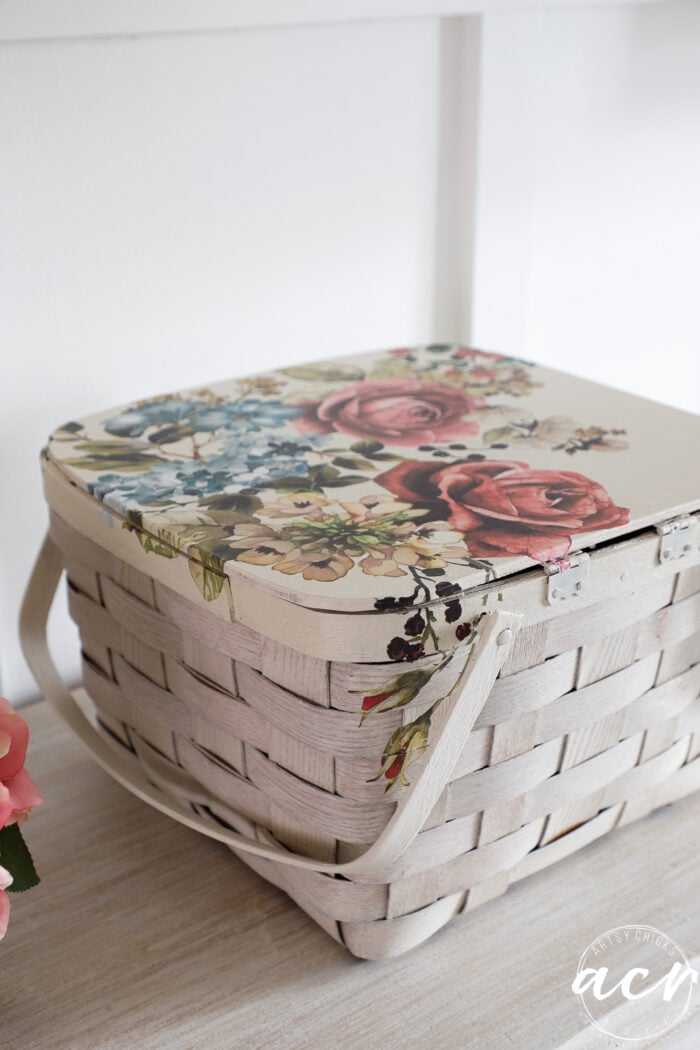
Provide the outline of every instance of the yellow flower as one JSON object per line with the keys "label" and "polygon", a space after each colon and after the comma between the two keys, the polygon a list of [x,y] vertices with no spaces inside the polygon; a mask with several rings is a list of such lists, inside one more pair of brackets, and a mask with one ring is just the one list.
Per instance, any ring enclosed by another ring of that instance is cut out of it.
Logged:
{"label": "yellow flower", "polygon": [[282,540],[274,530],[258,523],[237,525],[234,535],[230,540],[233,549],[241,549],[236,556],[236,560],[258,565],[273,565],[294,549],[294,544],[288,541]]}
{"label": "yellow flower", "polygon": [[248,395],[255,393],[261,396],[270,396],[279,394],[284,388],[283,382],[271,376],[265,375],[248,377],[238,380],[238,386],[242,392]]}
{"label": "yellow flower", "polygon": [[431,557],[438,553],[460,551],[463,556],[466,552],[462,532],[446,527],[446,523],[438,521],[425,523],[416,528],[413,535],[405,542],[421,556]]}
{"label": "yellow flower", "polygon": [[585,446],[597,451],[619,451],[629,448],[629,442],[615,435],[626,432],[620,430],[608,431],[598,427],[592,426],[585,429],[582,428],[576,429],[573,436]]}
{"label": "yellow flower", "polygon": [[290,544],[290,549],[287,555],[273,566],[274,570],[290,575],[302,573],[304,579],[330,582],[344,577],[355,563],[345,554],[326,547],[321,549],[314,545],[314,549],[296,549]]}
{"label": "yellow flower", "polygon": [[406,522],[394,530],[395,536],[401,540],[397,545],[382,545],[371,549],[359,564],[365,573],[370,575],[394,577],[405,575],[405,566],[416,566],[420,568],[444,568],[447,563],[445,559],[462,559],[468,552],[461,533],[446,527],[445,522],[433,522],[417,527],[414,522]]}
{"label": "yellow flower", "polygon": [[[375,576],[388,577],[397,577],[406,575],[405,570],[396,557],[397,548],[390,546],[382,546],[369,551],[359,564],[364,573]],[[418,560],[417,554],[412,562],[404,562],[404,564],[415,564]]]}
{"label": "yellow flower", "polygon": [[387,495],[368,495],[363,497],[357,502],[346,502],[339,504],[354,520],[370,523],[385,516],[403,512],[412,516],[422,515],[422,511],[414,509],[411,504],[398,501]]}
{"label": "yellow flower", "polygon": [[328,505],[329,501],[323,495],[313,492],[298,492],[281,496],[273,502],[266,504],[260,513],[267,517],[274,518],[292,518],[317,516],[320,508]]}

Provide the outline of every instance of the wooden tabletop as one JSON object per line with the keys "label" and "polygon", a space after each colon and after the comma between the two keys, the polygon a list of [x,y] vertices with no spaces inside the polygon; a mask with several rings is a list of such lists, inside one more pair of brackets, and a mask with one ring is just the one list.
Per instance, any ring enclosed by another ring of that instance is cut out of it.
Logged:
{"label": "wooden tabletop", "polygon": [[[697,860],[700,794],[662,810],[516,886],[503,897],[457,920],[415,951],[388,963],[354,960],[278,890],[261,880],[230,852],[148,808],[107,777],[69,736],[43,702],[22,709],[32,731],[29,767],[47,800],[24,828],[43,882],[29,894],[13,896],[10,929],[0,948],[0,1046],[5,1050],[205,1050],[307,1048],[314,1050],[406,1048],[504,1050],[589,1050],[617,1045],[591,1027],[570,988],[579,956],[597,934],[626,923],[645,923],[666,932],[693,958],[700,952],[700,865]],[[697,991],[685,1021],[658,1043],[637,1044],[692,1050],[700,1044],[700,995]]]}

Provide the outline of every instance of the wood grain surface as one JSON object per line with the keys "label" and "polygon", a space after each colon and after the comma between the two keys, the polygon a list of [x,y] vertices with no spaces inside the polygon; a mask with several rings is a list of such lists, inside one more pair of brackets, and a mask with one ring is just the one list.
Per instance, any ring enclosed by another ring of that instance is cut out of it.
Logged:
{"label": "wood grain surface", "polygon": [[[383,1048],[590,1050],[616,1045],[589,1026],[570,988],[579,955],[596,935],[624,923],[646,923],[663,930],[695,958],[700,951],[700,866],[697,861],[700,793],[605,837],[574,856],[517,885],[503,897],[461,917],[415,951],[385,964],[355,960],[277,889],[260,879],[221,845],[206,840],[144,806],[107,777],[69,736],[43,702],[23,710],[32,730],[29,767],[47,800],[24,829],[44,881],[27,895],[14,895],[9,932],[0,946],[0,1046],[5,1050],[180,1050]],[[696,990],[694,1007],[682,1025],[656,1044],[688,1050],[700,1044],[700,996]]]}

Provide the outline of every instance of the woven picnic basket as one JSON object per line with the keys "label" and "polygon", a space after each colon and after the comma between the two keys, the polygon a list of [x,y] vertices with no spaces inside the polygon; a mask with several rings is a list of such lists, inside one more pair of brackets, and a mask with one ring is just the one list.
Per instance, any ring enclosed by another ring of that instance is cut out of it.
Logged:
{"label": "woven picnic basket", "polygon": [[[693,460],[700,430],[690,415],[521,361],[454,345],[400,349],[308,365],[145,400],[55,430],[41,460],[51,525],[23,604],[22,631],[26,656],[43,691],[105,769],[147,803],[217,840],[286,893],[335,939],[360,958],[387,958],[416,946],[453,918],[618,827],[700,787],[700,486]],[[62,571],[67,571],[69,612],[80,627],[84,689],[71,694],[63,684],[46,648],[46,618]]]}

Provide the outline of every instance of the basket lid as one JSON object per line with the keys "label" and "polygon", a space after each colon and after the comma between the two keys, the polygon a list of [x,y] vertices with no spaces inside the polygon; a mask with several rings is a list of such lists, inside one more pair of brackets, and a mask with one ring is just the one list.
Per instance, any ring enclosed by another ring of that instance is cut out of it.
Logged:
{"label": "basket lid", "polygon": [[358,611],[418,603],[468,589],[640,529],[700,506],[697,472],[688,465],[700,435],[696,416],[520,360],[454,345],[435,345],[378,352],[296,367],[143,400],[66,424],[53,433],[45,454],[67,478],[119,516],[154,556],[184,552],[198,569],[191,574],[206,599],[216,598],[227,575],[234,585],[242,574],[284,600],[320,609]]}

